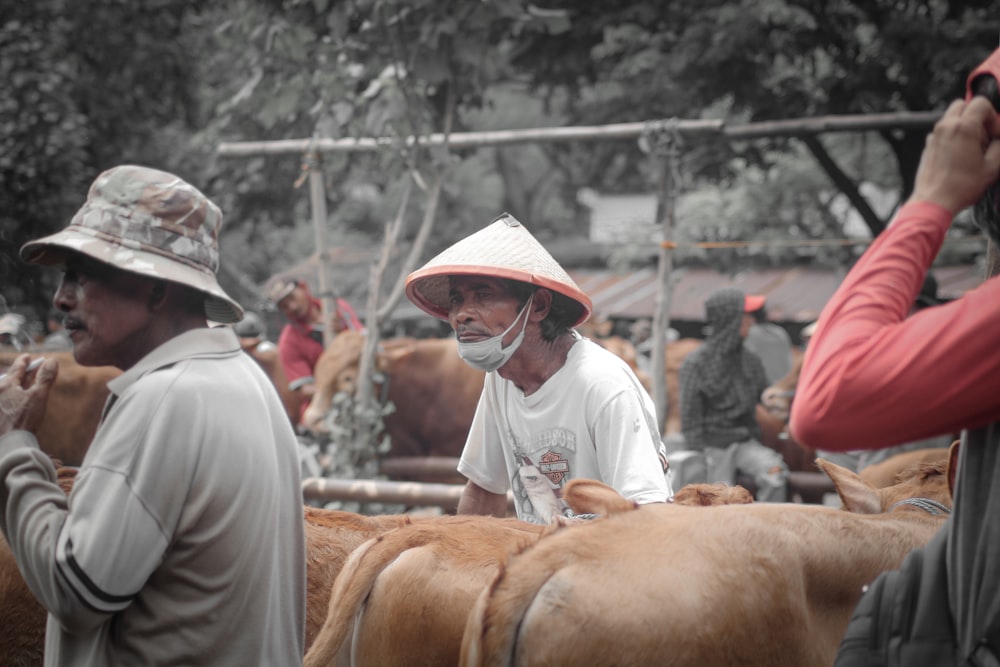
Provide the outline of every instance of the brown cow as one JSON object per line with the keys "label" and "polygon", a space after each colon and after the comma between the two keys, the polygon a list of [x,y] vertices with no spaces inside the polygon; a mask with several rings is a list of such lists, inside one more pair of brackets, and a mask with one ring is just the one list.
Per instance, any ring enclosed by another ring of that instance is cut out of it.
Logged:
{"label": "brown cow", "polygon": [[332,590],[326,621],[304,661],[305,667],[336,665],[394,665],[456,665],[466,616],[484,586],[492,579],[501,561],[510,551],[524,546],[528,539],[540,535],[547,527],[514,519],[479,516],[443,516],[382,534],[352,552]]}
{"label": "brown cow", "polygon": [[[944,468],[920,475],[890,489],[875,489],[844,468],[823,462],[823,468],[832,476],[849,512],[826,507],[773,503],[729,505],[695,509],[655,503],[582,525],[558,529],[509,559],[468,616],[460,664],[468,666],[601,664],[722,666],[739,665],[830,665],[863,587],[881,572],[898,566],[908,551],[927,543],[945,521],[910,505],[894,506],[897,499],[920,496],[951,503]],[[854,513],[891,509],[883,514]]]}
{"label": "brown cow", "polygon": [[[455,338],[440,339],[394,338],[383,342],[377,356],[376,367],[386,378],[380,388],[395,410],[384,419],[391,446],[389,456],[436,456],[457,457],[461,454],[483,385],[484,373],[469,366],[459,357]],[[323,418],[331,405],[334,394],[340,391],[351,393],[355,390],[364,334],[346,330],[338,335],[320,357],[315,369],[316,391],[303,419],[304,424],[318,431],[324,430]]]}
{"label": "brown cow", "polygon": [[[306,651],[310,647],[325,620],[333,583],[350,553],[366,541],[387,531],[422,521],[426,518],[403,514],[397,515],[367,516],[346,512],[305,507],[304,513],[307,565]],[[42,665],[46,612],[30,591],[20,574],[9,546],[0,534],[0,665]],[[77,468],[58,467],[59,484],[69,494]]]}
{"label": "brown cow", "polygon": [[913,468],[925,463],[935,464],[944,464],[948,462],[952,448],[956,446],[957,440],[951,447],[933,448],[905,451],[884,460],[861,469],[858,474],[861,479],[877,488],[884,488],[898,483],[901,477],[905,478],[911,475]]}
{"label": "brown cow", "polygon": [[[110,366],[96,367],[85,367],[76,363],[70,351],[53,351],[41,353],[44,357],[57,359],[59,366],[57,377],[51,390],[43,419],[37,436],[41,450],[52,457],[61,460],[65,466],[79,466],[93,437],[109,392],[106,384],[122,372]],[[0,354],[0,369],[6,369],[18,354]]]}
{"label": "brown cow", "polygon": [[258,363],[274,384],[292,424],[297,425],[301,411],[301,406],[303,399],[301,393],[290,389],[288,381],[281,363],[278,348],[274,343],[258,338],[245,337],[240,339],[242,348]]}
{"label": "brown cow", "polygon": [[[354,551],[338,577],[330,599],[327,620],[305,659],[305,667],[333,665],[456,665],[466,617],[483,587],[494,577],[499,565],[507,555],[549,529],[515,519],[478,516],[453,516],[435,518],[382,534]],[[595,480],[575,480],[572,494],[566,498],[575,512],[609,514],[633,509],[637,505]],[[719,484],[686,485],[674,498],[680,504],[703,505],[753,501],[746,489]]]}
{"label": "brown cow", "polygon": [[[108,393],[107,383],[122,373],[119,369],[110,366],[92,367],[82,366],[75,362],[71,351],[41,351],[40,356],[58,359],[59,371],[51,391],[42,424],[37,434],[41,450],[69,466],[80,466],[94,436]],[[275,385],[293,424],[298,420],[300,398],[288,389],[283,370],[278,360],[276,346],[260,346],[258,338],[243,340],[243,347],[260,365]],[[16,352],[0,352],[0,372],[4,371],[20,353]]]}

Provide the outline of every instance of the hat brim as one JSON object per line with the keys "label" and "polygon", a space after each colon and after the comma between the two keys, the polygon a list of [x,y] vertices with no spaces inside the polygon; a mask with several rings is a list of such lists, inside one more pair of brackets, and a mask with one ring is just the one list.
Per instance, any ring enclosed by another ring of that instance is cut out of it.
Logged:
{"label": "hat brim", "polygon": [[592,302],[585,293],[563,282],[521,270],[504,267],[485,266],[477,267],[473,271],[469,265],[436,265],[415,271],[408,277],[405,288],[408,298],[423,311],[441,320],[448,321],[449,306],[450,276],[463,275],[475,275],[514,280],[545,288],[559,293],[578,303],[582,308],[581,316],[571,325],[576,326],[588,319],[592,311]]}
{"label": "hat brim", "polygon": [[205,313],[208,320],[226,324],[235,323],[242,319],[244,311],[241,305],[233,299],[223,290],[212,272],[163,255],[123,243],[120,239],[110,240],[94,230],[71,225],[65,229],[52,235],[26,243],[20,250],[20,256],[24,261],[44,266],[61,266],[65,261],[67,252],[77,252],[120,269],[148,277],[161,279],[186,285],[205,294]]}

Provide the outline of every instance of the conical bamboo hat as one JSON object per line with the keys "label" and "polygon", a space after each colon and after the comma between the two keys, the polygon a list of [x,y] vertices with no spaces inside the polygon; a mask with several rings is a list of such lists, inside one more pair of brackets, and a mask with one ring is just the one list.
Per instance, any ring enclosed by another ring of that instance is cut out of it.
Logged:
{"label": "conical bamboo hat", "polygon": [[586,320],[592,312],[592,302],[558,263],[518,220],[505,212],[486,227],[454,244],[408,276],[406,283],[406,292],[411,301],[420,308],[438,319],[447,320],[449,307],[449,275],[479,275],[516,280],[552,290],[572,299],[582,306],[582,314],[574,326]]}

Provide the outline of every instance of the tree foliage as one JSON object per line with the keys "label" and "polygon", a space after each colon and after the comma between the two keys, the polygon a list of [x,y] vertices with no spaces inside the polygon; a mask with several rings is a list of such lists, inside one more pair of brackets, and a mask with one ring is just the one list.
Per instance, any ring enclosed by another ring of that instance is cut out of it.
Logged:
{"label": "tree foliage", "polygon": [[[0,289],[8,302],[44,309],[53,289],[51,272],[39,273],[13,259],[22,241],[60,228],[82,201],[95,174],[116,163],[139,162],[174,170],[201,186],[225,210],[227,221],[222,245],[225,287],[246,302],[257,284],[315,251],[302,157],[219,158],[217,142],[381,135],[398,139],[383,152],[327,154],[322,163],[329,194],[329,241],[342,247],[377,243],[402,196],[405,179],[443,169],[448,172],[430,254],[507,210],[527,221],[540,238],[584,234],[578,188],[615,192],[654,191],[658,165],[631,140],[516,146],[450,152],[407,149],[403,137],[431,132],[644,121],[662,118],[723,118],[729,124],[833,114],[939,110],[963,92],[965,73],[996,47],[995,2],[934,0],[620,0],[613,2],[416,0],[229,0],[204,4],[189,0],[41,0],[8,4],[0,21],[0,72],[6,85],[0,99]],[[922,129],[822,138],[809,144],[795,138],[733,142],[701,140],[684,146],[684,239],[802,237],[831,234],[832,171],[860,192],[862,182],[908,192],[924,138]],[[419,201],[408,210],[406,238],[412,238],[423,204]],[[852,255],[833,249],[809,260],[848,263]],[[887,214],[871,209],[865,220],[877,234]],[[767,262],[789,259],[771,250]],[[716,261],[693,252],[689,261]]]}
{"label": "tree foliage", "polygon": [[185,137],[204,120],[198,116],[197,81],[190,75],[195,51],[189,46],[197,28],[190,13],[200,4],[189,0],[160,0],[140,4],[119,0],[39,0],[28,3],[5,3],[0,30],[0,78],[4,83],[0,103],[0,292],[9,308],[25,310],[31,318],[43,315],[54,288],[55,274],[22,264],[16,256],[22,242],[62,228],[84,199],[89,185],[98,172],[116,164],[132,162],[172,168],[177,161],[175,137]]}

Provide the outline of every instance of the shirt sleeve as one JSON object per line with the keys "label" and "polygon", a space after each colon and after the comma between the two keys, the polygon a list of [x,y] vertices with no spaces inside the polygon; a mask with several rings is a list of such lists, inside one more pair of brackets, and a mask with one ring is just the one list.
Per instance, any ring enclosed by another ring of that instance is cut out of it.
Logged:
{"label": "shirt sleeve", "polygon": [[1000,349],[995,340],[1000,326],[1000,278],[991,278],[956,301],[908,315],[929,266],[940,248],[952,217],[945,209],[929,202],[911,202],[901,208],[894,221],[855,265],[823,311],[806,353],[789,423],[795,439],[813,448],[837,451],[880,448],[981,426],[1000,418]]}
{"label": "shirt sleeve", "polygon": [[592,428],[602,478],[623,496],[638,503],[665,502],[671,494],[659,457],[661,439],[657,433],[657,426],[647,418],[648,412],[643,407],[642,398],[633,390],[627,389],[619,392],[611,398],[599,412]]}
{"label": "shirt sleeve", "polygon": [[26,584],[44,608],[56,617],[64,627],[80,630],[96,626],[107,618],[108,613],[90,607],[64,576],[57,554],[61,535],[68,516],[66,494],[57,483],[55,468],[48,456],[41,452],[33,435],[24,431],[13,431],[0,439],[0,524]]}
{"label": "shirt sleeve", "polygon": [[492,379],[487,376],[457,468],[458,472],[477,485],[489,492],[499,494],[505,494],[509,487],[506,462],[502,451],[496,418],[489,407],[495,403],[488,388]]}

